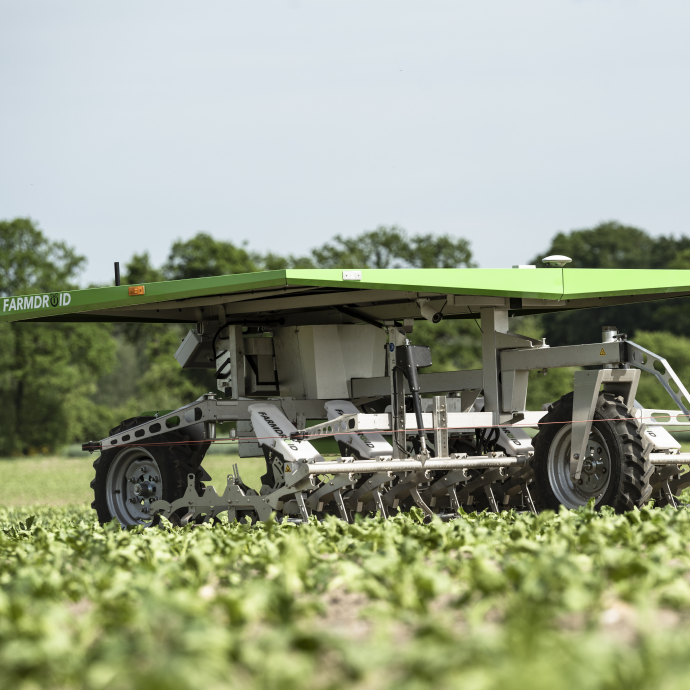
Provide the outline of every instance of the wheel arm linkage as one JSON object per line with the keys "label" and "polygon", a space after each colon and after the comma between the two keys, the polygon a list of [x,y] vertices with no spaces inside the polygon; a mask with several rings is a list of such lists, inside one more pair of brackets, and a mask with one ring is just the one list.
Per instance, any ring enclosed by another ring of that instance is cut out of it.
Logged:
{"label": "wheel arm linkage", "polygon": [[[604,369],[592,371],[577,371],[574,378],[573,421],[571,444],[570,473],[574,481],[579,480],[586,457],[586,450],[599,391],[602,384],[606,390],[622,396],[628,409],[632,410],[639,381],[640,370],[653,374],[667,391],[684,415],[690,417],[690,412],[682,400],[690,402],[690,395],[682,382],[665,359],[631,341],[627,341],[621,349],[623,355],[621,363],[630,365],[635,369]],[[654,366],[658,363],[663,373]],[[676,391],[670,382],[675,383]]]}

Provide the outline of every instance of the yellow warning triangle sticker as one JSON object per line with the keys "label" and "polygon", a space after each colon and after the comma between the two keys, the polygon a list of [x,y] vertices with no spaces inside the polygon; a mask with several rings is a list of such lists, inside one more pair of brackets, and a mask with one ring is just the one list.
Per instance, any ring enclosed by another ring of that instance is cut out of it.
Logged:
{"label": "yellow warning triangle sticker", "polygon": [[606,355],[606,353],[603,347],[600,352],[600,356],[602,356]]}

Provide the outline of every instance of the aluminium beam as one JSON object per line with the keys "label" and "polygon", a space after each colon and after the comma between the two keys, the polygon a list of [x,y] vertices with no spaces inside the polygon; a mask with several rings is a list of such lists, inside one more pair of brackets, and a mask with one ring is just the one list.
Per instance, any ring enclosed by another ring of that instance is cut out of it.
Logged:
{"label": "aluminium beam", "polygon": [[514,370],[518,371],[583,366],[600,366],[606,364],[615,364],[627,361],[626,348],[626,342],[609,342],[557,347],[548,347],[502,351],[500,355],[501,371]]}
{"label": "aluminium beam", "polygon": [[402,460],[386,459],[345,462],[331,461],[308,463],[308,475],[323,475],[397,472],[469,469],[475,469],[522,466],[526,464],[526,459],[521,457],[502,456],[498,457],[482,456],[474,456],[461,458],[448,457],[444,458],[431,458],[424,461],[413,459]]}
{"label": "aluminium beam", "polygon": [[654,466],[661,466],[681,464],[690,464],[690,453],[667,454],[665,453],[650,453],[649,459]]}
{"label": "aluminium beam", "polygon": [[[476,370],[454,371],[419,374],[420,393],[426,394],[479,389],[483,388],[483,374],[481,369]],[[381,397],[390,395],[390,380],[388,376],[363,379],[351,379],[351,393],[353,398]],[[409,388],[405,380],[405,392],[409,395]]]}

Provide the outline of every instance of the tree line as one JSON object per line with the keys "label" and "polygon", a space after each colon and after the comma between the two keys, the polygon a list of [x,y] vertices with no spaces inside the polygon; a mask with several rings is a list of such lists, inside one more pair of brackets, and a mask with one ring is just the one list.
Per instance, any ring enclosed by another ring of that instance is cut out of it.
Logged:
{"label": "tree line", "polygon": [[[172,409],[215,387],[212,371],[180,369],[172,355],[186,332],[187,325],[147,324],[103,324],[21,323],[0,325],[0,395],[3,401],[0,419],[0,456],[53,452],[68,443],[102,437],[121,420],[151,410]],[[256,252],[241,244],[215,238],[202,232],[187,240],[175,240],[163,265],[154,266],[148,253],[134,254],[124,268],[123,283],[131,284],[288,268],[459,268],[475,266],[469,240],[446,235],[410,234],[399,226],[381,226],[351,238],[339,236],[301,256]],[[668,357],[680,375],[690,374],[690,299],[678,300],[518,318],[512,328],[527,335],[546,338],[551,345],[598,341],[603,323],[615,325],[645,346]],[[573,266],[599,268],[690,268],[690,238],[653,237],[641,229],[612,222],[588,229],[559,232],[533,263],[552,253],[573,257]],[[86,259],[63,242],[50,240],[31,218],[0,221],[0,297],[74,289]],[[481,367],[480,326],[473,320],[445,320],[438,324],[416,322],[412,341],[431,346],[435,371]],[[528,403],[532,410],[570,390],[572,370],[552,370],[546,378],[534,373]],[[669,406],[671,400],[644,379],[639,395],[647,405]]]}

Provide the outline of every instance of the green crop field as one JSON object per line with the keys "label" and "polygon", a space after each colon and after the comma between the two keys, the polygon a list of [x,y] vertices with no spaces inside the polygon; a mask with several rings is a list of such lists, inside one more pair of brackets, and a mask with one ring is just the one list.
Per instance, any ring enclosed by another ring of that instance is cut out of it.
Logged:
{"label": "green crop field", "polygon": [[[420,512],[348,525],[336,520],[299,526],[270,523],[249,527],[239,524],[123,531],[117,525],[98,526],[93,511],[83,507],[38,506],[0,509],[0,688],[121,690],[346,688],[601,689],[686,688],[690,680],[690,510],[646,509],[623,515],[585,510],[557,514],[470,514],[448,523],[422,524]],[[89,475],[88,461],[74,460],[2,461],[3,483],[26,463],[65,463],[62,474]],[[83,500],[76,483],[63,482],[64,495]],[[53,469],[53,490],[59,472]]]}

